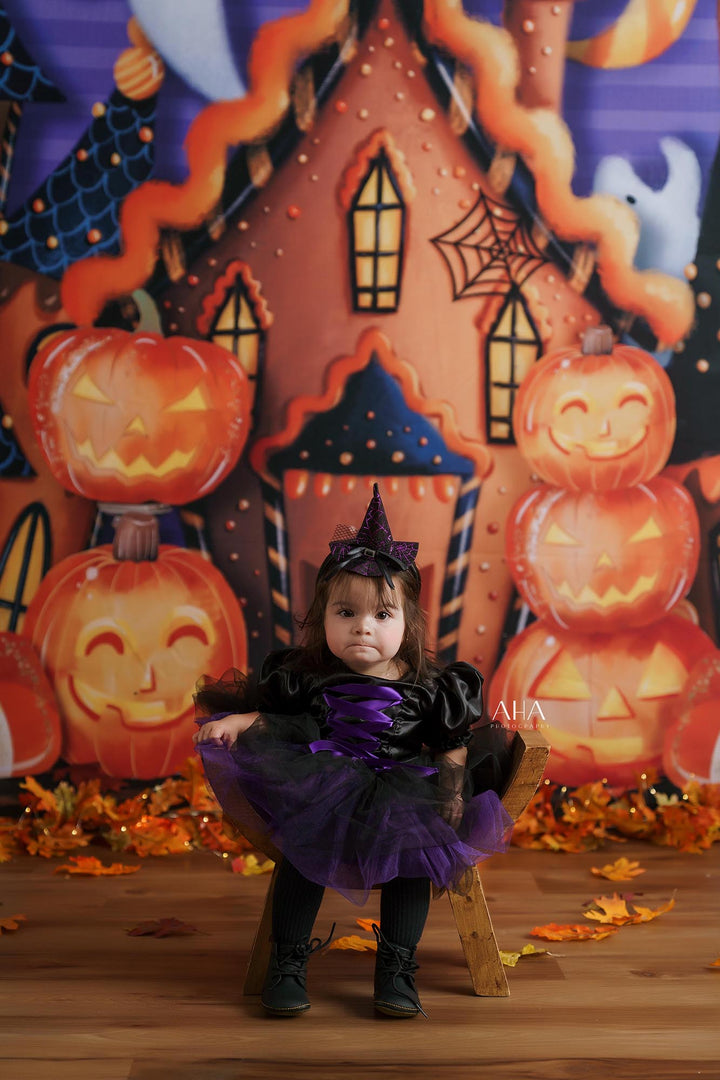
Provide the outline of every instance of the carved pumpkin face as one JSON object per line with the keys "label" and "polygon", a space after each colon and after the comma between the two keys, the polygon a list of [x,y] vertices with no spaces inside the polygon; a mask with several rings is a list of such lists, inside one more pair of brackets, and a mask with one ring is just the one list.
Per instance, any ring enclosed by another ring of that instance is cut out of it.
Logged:
{"label": "carved pumpkin face", "polygon": [[247,437],[249,404],[246,375],[233,354],[211,343],[149,333],[132,334],[118,329],[79,328],[54,337],[32,362],[29,395],[35,433],[55,477],[67,489],[97,500],[135,503],[152,500],[178,505],[208,493],[222,480],[237,462]]}
{"label": "carved pumpkin face", "polygon": [[561,628],[603,633],[649,624],[663,617],[689,588],[697,570],[699,542],[697,515],[690,494],[675,482],[660,476],[644,484],[607,493],[577,492],[541,485],[531,490],[516,503],[507,525],[506,560],[519,590],[537,616]]}
{"label": "carved pumpkin face", "polygon": [[539,621],[513,639],[493,678],[488,699],[491,716],[503,702],[508,713],[513,716],[512,701],[538,701],[544,718],[543,733],[551,745],[548,776],[567,785],[578,785],[606,777],[612,785],[632,785],[637,773],[650,766],[660,767],[664,733],[673,721],[678,697],[697,658],[716,651],[712,641],[699,629],[678,616],[670,616],[639,631],[610,635],[583,635],[567,631],[554,631]]}
{"label": "carved pumpkin face", "polygon": [[658,474],[669,456],[675,432],[675,406],[673,389],[667,374],[647,352],[630,346],[616,345],[610,355],[582,355],[576,348],[554,350],[535,365],[522,382],[515,401],[512,423],[518,448],[537,474],[548,483],[577,490],[608,491],[643,482]]}
{"label": "carved pumpkin face", "polygon": [[144,777],[164,776],[176,770],[192,751],[194,682],[205,672],[219,673],[231,666],[246,667],[246,639],[243,619],[236,599],[221,574],[196,552],[160,545],[157,562],[116,562],[110,546],[102,546],[67,558],[46,576],[28,612],[24,632],[32,637],[57,696],[65,727],[63,758],[74,763],[98,762],[108,775]]}
{"label": "carved pumpkin face", "polygon": [[59,755],[61,734],[60,718],[52,689],[43,671],[36,653],[29,642],[13,633],[0,633],[0,777],[20,776],[45,771],[54,765]]}

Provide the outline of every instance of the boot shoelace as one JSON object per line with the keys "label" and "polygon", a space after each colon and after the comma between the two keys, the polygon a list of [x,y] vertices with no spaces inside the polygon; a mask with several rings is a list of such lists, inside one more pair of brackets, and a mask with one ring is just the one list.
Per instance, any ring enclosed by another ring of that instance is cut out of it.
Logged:
{"label": "boot shoelace", "polygon": [[271,986],[275,988],[284,977],[295,977],[304,988],[307,975],[307,963],[310,956],[328,945],[333,936],[336,924],[334,923],[327,938],[324,942],[319,938],[314,938],[310,941],[289,946],[278,945],[276,960],[277,969]]}
{"label": "boot shoelace", "polygon": [[[385,938],[377,925],[373,924],[372,928],[377,938],[379,957],[387,973],[391,975],[392,985],[396,992],[403,996],[407,997],[424,1017],[428,1018],[427,1014],[421,1006],[414,980],[414,974],[418,969],[419,965],[408,950],[396,945]],[[397,979],[402,979],[405,985],[398,985]]]}

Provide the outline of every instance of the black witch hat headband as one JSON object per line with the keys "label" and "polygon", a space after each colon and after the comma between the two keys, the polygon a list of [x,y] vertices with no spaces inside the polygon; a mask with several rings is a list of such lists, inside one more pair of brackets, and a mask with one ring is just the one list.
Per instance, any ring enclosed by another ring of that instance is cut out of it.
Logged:
{"label": "black witch hat headband", "polygon": [[377,484],[374,484],[372,498],[368,506],[360,530],[348,538],[331,540],[329,545],[335,569],[342,570],[368,577],[383,577],[389,586],[394,589],[392,574],[402,570],[411,570],[418,573],[415,561],[419,543],[393,540],[390,528]]}

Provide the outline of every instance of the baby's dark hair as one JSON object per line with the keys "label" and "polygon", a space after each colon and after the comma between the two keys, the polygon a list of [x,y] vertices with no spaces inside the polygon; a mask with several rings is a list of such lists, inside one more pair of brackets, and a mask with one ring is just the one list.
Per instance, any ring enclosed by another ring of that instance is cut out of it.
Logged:
{"label": "baby's dark hair", "polygon": [[[420,575],[414,567],[393,572],[392,576],[396,596],[383,577],[366,578],[375,584],[379,605],[401,601],[405,622],[405,632],[396,658],[408,666],[408,674],[419,680],[425,679],[433,672],[435,666],[427,652],[426,644],[427,630],[425,613],[420,606]],[[337,663],[327,646],[324,625],[326,606],[333,590],[344,581],[356,580],[358,576],[346,570],[337,569],[337,562],[330,555],[322,565],[317,577],[314,596],[308,612],[299,624],[303,634],[302,642],[307,658],[313,666],[320,668]]]}

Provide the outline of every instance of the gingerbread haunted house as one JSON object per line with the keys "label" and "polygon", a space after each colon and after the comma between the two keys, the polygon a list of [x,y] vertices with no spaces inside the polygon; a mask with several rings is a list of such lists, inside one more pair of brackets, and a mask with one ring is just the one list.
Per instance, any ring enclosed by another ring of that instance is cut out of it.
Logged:
{"label": "gingerbread haunted house", "polygon": [[64,298],[78,321],[93,319],[108,300],[141,284],[156,303],[164,334],[211,339],[237,354],[254,384],[253,435],[244,459],[201,506],[212,555],[244,603],[254,664],[266,649],[295,640],[294,615],[307,608],[313,577],[337,523],[358,523],[377,479],[396,534],[417,537],[433,638],[442,659],[469,658],[492,671],[515,594],[504,561],[504,524],[511,506],[533,480],[513,441],[512,410],[516,391],[527,369],[549,348],[576,343],[584,329],[601,321],[627,328],[644,344],[678,339],[686,327],[684,285],[674,282],[660,305],[632,270],[632,210],[606,198],[576,199],[570,189],[573,147],[558,114],[570,3],[524,0],[506,5],[506,30],[473,20],[448,0],[355,0],[333,5],[314,0],[305,12],[263,27],[253,48],[248,98],[211,106],[197,120],[188,142],[190,177],[184,186],[128,200],[127,219],[135,227],[122,258],[79,263],[68,275]]}

